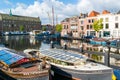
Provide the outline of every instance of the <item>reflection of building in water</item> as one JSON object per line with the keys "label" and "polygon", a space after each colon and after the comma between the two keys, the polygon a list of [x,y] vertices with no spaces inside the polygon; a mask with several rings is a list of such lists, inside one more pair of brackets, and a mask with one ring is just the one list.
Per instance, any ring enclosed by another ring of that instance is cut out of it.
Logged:
{"label": "reflection of building in water", "polygon": [[8,41],[9,37],[10,36],[5,36],[5,40]]}
{"label": "reflection of building in water", "polygon": [[[88,52],[92,51],[97,53],[93,53],[91,52],[91,54],[85,53],[83,54],[90,56],[88,57],[98,62],[100,62],[104,63],[105,57],[102,55],[96,52],[101,52],[105,54],[107,54],[107,50],[105,53],[103,46],[92,45],[87,43],[81,43],[81,41],[77,40],[61,40],[61,46],[65,46],[64,45],[65,42],[69,48],[81,49],[79,48],[83,47],[83,49],[88,51],[90,51]],[[110,63],[111,65],[115,65],[120,66],[120,60],[118,59],[116,59],[112,57],[110,57]],[[112,51],[113,51],[112,47],[111,50]],[[115,48],[114,52],[116,50]]]}
{"label": "reflection of building in water", "polygon": [[69,48],[80,48],[79,44],[80,46],[81,44],[82,43],[78,40],[61,40],[61,46],[65,46],[64,45],[65,42]]}
{"label": "reflection of building in water", "polygon": [[30,36],[30,44],[34,44],[33,45],[37,44],[37,39],[36,41],[35,36]]}
{"label": "reflection of building in water", "polygon": [[41,46],[40,45],[41,42],[37,40],[36,42],[34,38],[30,38],[30,36],[23,35],[25,36],[21,35],[23,36],[13,36],[3,37],[4,44],[5,43],[7,43],[9,48],[10,48],[14,49],[18,51],[23,50],[27,48],[33,48],[37,49]]}
{"label": "reflection of building in water", "polygon": [[103,47],[102,46],[92,45],[87,43],[83,43],[83,46],[84,50],[96,51],[103,52]]}
{"label": "reflection of building in water", "polygon": [[[103,52],[103,47],[102,46],[98,46],[92,45],[85,43],[83,43],[84,47],[83,45],[84,50],[96,52]],[[96,53],[97,54],[89,54],[89,57],[94,60],[98,62],[102,62],[103,64],[104,60],[104,56],[100,55]]]}

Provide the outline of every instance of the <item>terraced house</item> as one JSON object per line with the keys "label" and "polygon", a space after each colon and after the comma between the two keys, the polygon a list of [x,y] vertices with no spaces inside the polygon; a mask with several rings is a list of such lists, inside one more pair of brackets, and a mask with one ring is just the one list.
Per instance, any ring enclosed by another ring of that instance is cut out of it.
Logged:
{"label": "terraced house", "polygon": [[12,15],[11,11],[10,10],[10,14],[8,14],[0,13],[0,31],[3,32],[11,32],[12,30],[12,32],[16,31],[20,31],[20,28],[23,27],[23,31],[27,31],[28,32],[32,30],[37,30],[41,29],[41,22],[39,17],[32,17],[24,16],[16,15]]}
{"label": "terraced house", "polygon": [[[119,38],[120,36],[120,12],[116,13],[113,14],[106,10],[103,10],[102,13],[96,12],[97,11],[92,11],[88,14],[81,15],[68,18],[62,21],[61,24],[63,25],[63,29],[61,33],[63,35],[61,36],[68,35],[69,35],[69,32],[71,32],[72,36],[75,37],[81,37],[82,35],[86,36],[91,35],[96,36],[98,35],[99,37],[108,38]],[[103,20],[102,25],[103,23],[103,29],[100,30],[99,34],[97,34],[93,27],[93,24],[95,20],[98,20],[101,19]],[[74,23],[75,26],[73,26],[73,21]],[[67,25],[67,29],[66,27]]]}

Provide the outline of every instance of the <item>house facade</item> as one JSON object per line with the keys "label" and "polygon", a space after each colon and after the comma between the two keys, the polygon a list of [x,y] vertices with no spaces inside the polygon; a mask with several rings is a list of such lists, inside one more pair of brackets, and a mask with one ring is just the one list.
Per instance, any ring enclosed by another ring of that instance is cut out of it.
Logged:
{"label": "house facade", "polygon": [[102,14],[97,16],[97,19],[102,19],[103,21],[103,28],[104,29],[100,30],[101,37],[108,38],[119,38],[120,36],[120,24],[119,26],[120,22],[120,14],[119,13],[117,14],[107,13],[109,14]]}
{"label": "house facade", "polygon": [[[63,29],[61,33],[62,35],[63,36],[69,34],[67,33],[71,33],[73,37],[82,37],[82,35],[86,36],[91,35],[100,37],[105,38],[119,38],[120,36],[120,12],[119,12],[115,14],[108,12],[110,11],[104,10],[103,9],[102,13],[96,12],[97,11],[92,11],[88,14],[85,15],[84,13],[84,15],[80,14],[79,16],[67,18],[67,20],[64,20],[60,23],[63,25]],[[93,26],[92,26],[95,20],[98,20],[101,19],[103,20],[102,25],[103,23],[103,29],[100,30],[98,34],[94,29]],[[67,27],[64,26],[66,25]]]}
{"label": "house facade", "polygon": [[24,16],[16,15],[12,15],[12,13],[10,14],[6,14],[0,13],[0,31],[3,32],[9,32],[20,31],[20,28],[23,27],[25,32],[26,30],[28,32],[34,30],[40,30],[41,28],[41,22],[39,17],[32,17]]}

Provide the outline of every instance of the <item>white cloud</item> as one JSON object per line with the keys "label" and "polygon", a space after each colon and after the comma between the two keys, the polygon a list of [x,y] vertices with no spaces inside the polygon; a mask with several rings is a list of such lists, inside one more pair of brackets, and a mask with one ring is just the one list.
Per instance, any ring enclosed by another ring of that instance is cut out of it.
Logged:
{"label": "white cloud", "polygon": [[[80,15],[78,14],[82,12],[84,13],[91,12],[89,11],[95,10],[100,12],[105,9],[108,10],[113,11],[111,12],[115,12],[119,10],[120,4],[119,0],[78,0],[77,4],[71,4],[73,3],[69,4],[71,3],[67,4],[64,4],[64,3],[57,0],[44,0],[41,2],[38,1],[40,0],[36,1],[35,0],[34,4],[28,5],[21,3],[17,3],[16,7],[14,8],[12,8],[12,10],[13,14],[20,15],[29,16],[33,16],[38,17],[38,15],[41,19],[43,24],[50,23],[51,21],[49,21],[49,16],[50,18],[50,20],[52,20],[52,4],[54,4],[54,9],[55,15],[54,13],[55,17],[57,14],[58,20],[59,22],[65,18],[68,17],[76,15]],[[9,10],[3,10],[3,12],[7,12]],[[7,1],[9,0],[4,0]]]}
{"label": "white cloud", "polygon": [[8,0],[4,0],[4,4],[5,3],[9,5],[12,5],[12,3]]}

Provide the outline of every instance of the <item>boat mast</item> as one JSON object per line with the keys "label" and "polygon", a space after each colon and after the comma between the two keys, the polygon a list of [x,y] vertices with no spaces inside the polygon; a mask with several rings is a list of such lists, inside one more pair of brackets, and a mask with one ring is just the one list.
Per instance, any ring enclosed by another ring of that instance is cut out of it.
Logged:
{"label": "boat mast", "polygon": [[58,23],[58,19],[56,14],[56,26]]}
{"label": "boat mast", "polygon": [[52,11],[53,23],[53,29],[54,27],[54,8],[52,4]]}

